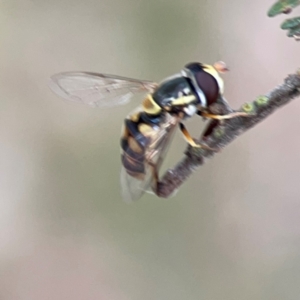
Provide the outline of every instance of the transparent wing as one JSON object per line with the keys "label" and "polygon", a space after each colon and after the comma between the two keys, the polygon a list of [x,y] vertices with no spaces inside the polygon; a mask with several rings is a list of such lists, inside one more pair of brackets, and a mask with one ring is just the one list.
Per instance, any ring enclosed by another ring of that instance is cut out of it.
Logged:
{"label": "transparent wing", "polygon": [[[153,140],[149,146],[146,152],[146,156],[150,161],[156,165],[157,172],[159,171],[172,140],[174,136],[176,126],[178,122],[176,118],[168,115],[168,119],[166,123],[163,124],[157,132],[157,136]],[[138,179],[129,175],[123,165],[122,167],[121,174],[121,180],[122,196],[125,202],[129,203],[138,200],[155,182],[153,176],[153,168],[146,160],[145,165],[145,173],[143,179]]]}
{"label": "transparent wing", "polygon": [[122,165],[120,180],[121,178],[121,187],[122,197],[125,202],[130,203],[131,203],[140,199],[150,186],[151,185],[152,177],[150,166],[146,166],[145,178],[141,181],[135,178],[130,176],[126,171],[126,170]]}
{"label": "transparent wing", "polygon": [[58,95],[63,98],[71,101],[88,105],[93,107],[112,106],[119,105],[127,103],[134,94],[139,93],[151,92],[155,89],[157,85],[155,82],[132,79],[123,77],[98,73],[84,72],[67,72],[65,73],[60,73],[52,76],[49,85],[52,90]]}

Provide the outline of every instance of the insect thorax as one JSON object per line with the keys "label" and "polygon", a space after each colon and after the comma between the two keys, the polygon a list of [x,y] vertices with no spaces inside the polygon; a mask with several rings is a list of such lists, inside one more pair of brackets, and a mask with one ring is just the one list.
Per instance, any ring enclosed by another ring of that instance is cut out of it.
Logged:
{"label": "insect thorax", "polygon": [[198,105],[200,104],[196,94],[195,93],[192,86],[187,78],[183,77],[181,74],[177,74],[168,78],[161,82],[157,89],[156,89],[152,95],[152,97],[156,104],[163,109],[175,113],[183,110],[183,108],[192,105]]}

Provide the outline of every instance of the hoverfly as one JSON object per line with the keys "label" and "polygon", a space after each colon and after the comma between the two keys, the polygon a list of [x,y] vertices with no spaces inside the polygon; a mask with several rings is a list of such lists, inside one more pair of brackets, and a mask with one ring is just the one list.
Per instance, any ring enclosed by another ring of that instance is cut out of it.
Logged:
{"label": "hoverfly", "polygon": [[142,102],[141,106],[125,118],[121,138],[121,156],[122,164],[121,179],[122,193],[125,201],[133,201],[139,199],[147,189],[151,188],[156,193],[159,180],[158,173],[177,126],[178,125],[186,141],[193,147],[209,147],[195,143],[182,121],[196,114],[213,119],[226,119],[237,116],[237,114],[219,116],[209,113],[209,106],[217,101],[218,97],[223,94],[223,81],[219,74],[228,70],[223,62],[218,62],[213,65],[208,65],[200,63],[188,63],[181,72],[165,79],[159,83],[148,81],[132,79],[113,75],[87,72],[70,72],[62,73],[52,76],[50,86],[55,93],[68,100],[85,104],[94,107],[114,106],[127,103],[133,95],[140,93],[147,93]]}

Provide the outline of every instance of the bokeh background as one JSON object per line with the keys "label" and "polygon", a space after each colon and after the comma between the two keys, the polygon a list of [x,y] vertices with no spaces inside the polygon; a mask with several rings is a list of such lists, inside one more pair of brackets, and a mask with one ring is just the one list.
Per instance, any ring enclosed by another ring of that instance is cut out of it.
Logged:
{"label": "bokeh background", "polygon": [[[157,0],[153,1],[139,0],[0,0],[1,39],[0,54],[0,136],[0,300],[81,299],[128,300],[205,299],[298,300],[300,296],[300,134],[299,101],[294,101],[242,136],[196,172],[172,199],[164,200],[147,194],[133,206],[121,201],[119,183],[119,135],[123,118],[139,103],[140,99],[114,109],[96,109],[67,103],[55,96],[47,87],[48,79],[54,73],[75,70],[95,71],[158,81],[180,70],[186,62],[197,61],[212,63],[220,59],[226,61],[231,71],[225,76],[226,88],[225,95],[234,109],[279,85],[285,76],[299,68],[299,45],[278,28],[285,16],[270,19],[265,15],[273,0]],[[164,167],[171,167],[182,155],[185,143],[178,132]],[[202,119],[196,118],[186,125],[196,137],[203,128]]]}

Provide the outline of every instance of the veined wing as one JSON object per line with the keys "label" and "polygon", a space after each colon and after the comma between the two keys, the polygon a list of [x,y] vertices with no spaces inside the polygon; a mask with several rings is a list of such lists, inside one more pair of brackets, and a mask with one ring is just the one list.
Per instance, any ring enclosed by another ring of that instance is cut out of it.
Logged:
{"label": "veined wing", "polygon": [[[170,115],[167,115],[168,120],[162,125],[157,133],[157,136],[153,140],[146,151],[146,156],[156,167],[157,171],[159,171],[172,140],[174,136],[176,126],[178,123],[178,119]],[[153,177],[153,169],[151,165],[145,161],[145,171],[144,175],[140,178],[136,178],[127,173],[126,169],[122,165],[121,176],[121,181],[122,195],[125,202],[132,202],[138,200],[149,188],[155,184],[155,181]]]}
{"label": "veined wing", "polygon": [[119,105],[127,103],[134,94],[138,93],[153,92],[157,85],[155,82],[134,79],[112,75],[88,72],[67,72],[61,73],[52,76],[49,86],[55,93],[63,98],[71,101],[88,105],[93,107],[112,106]]}

